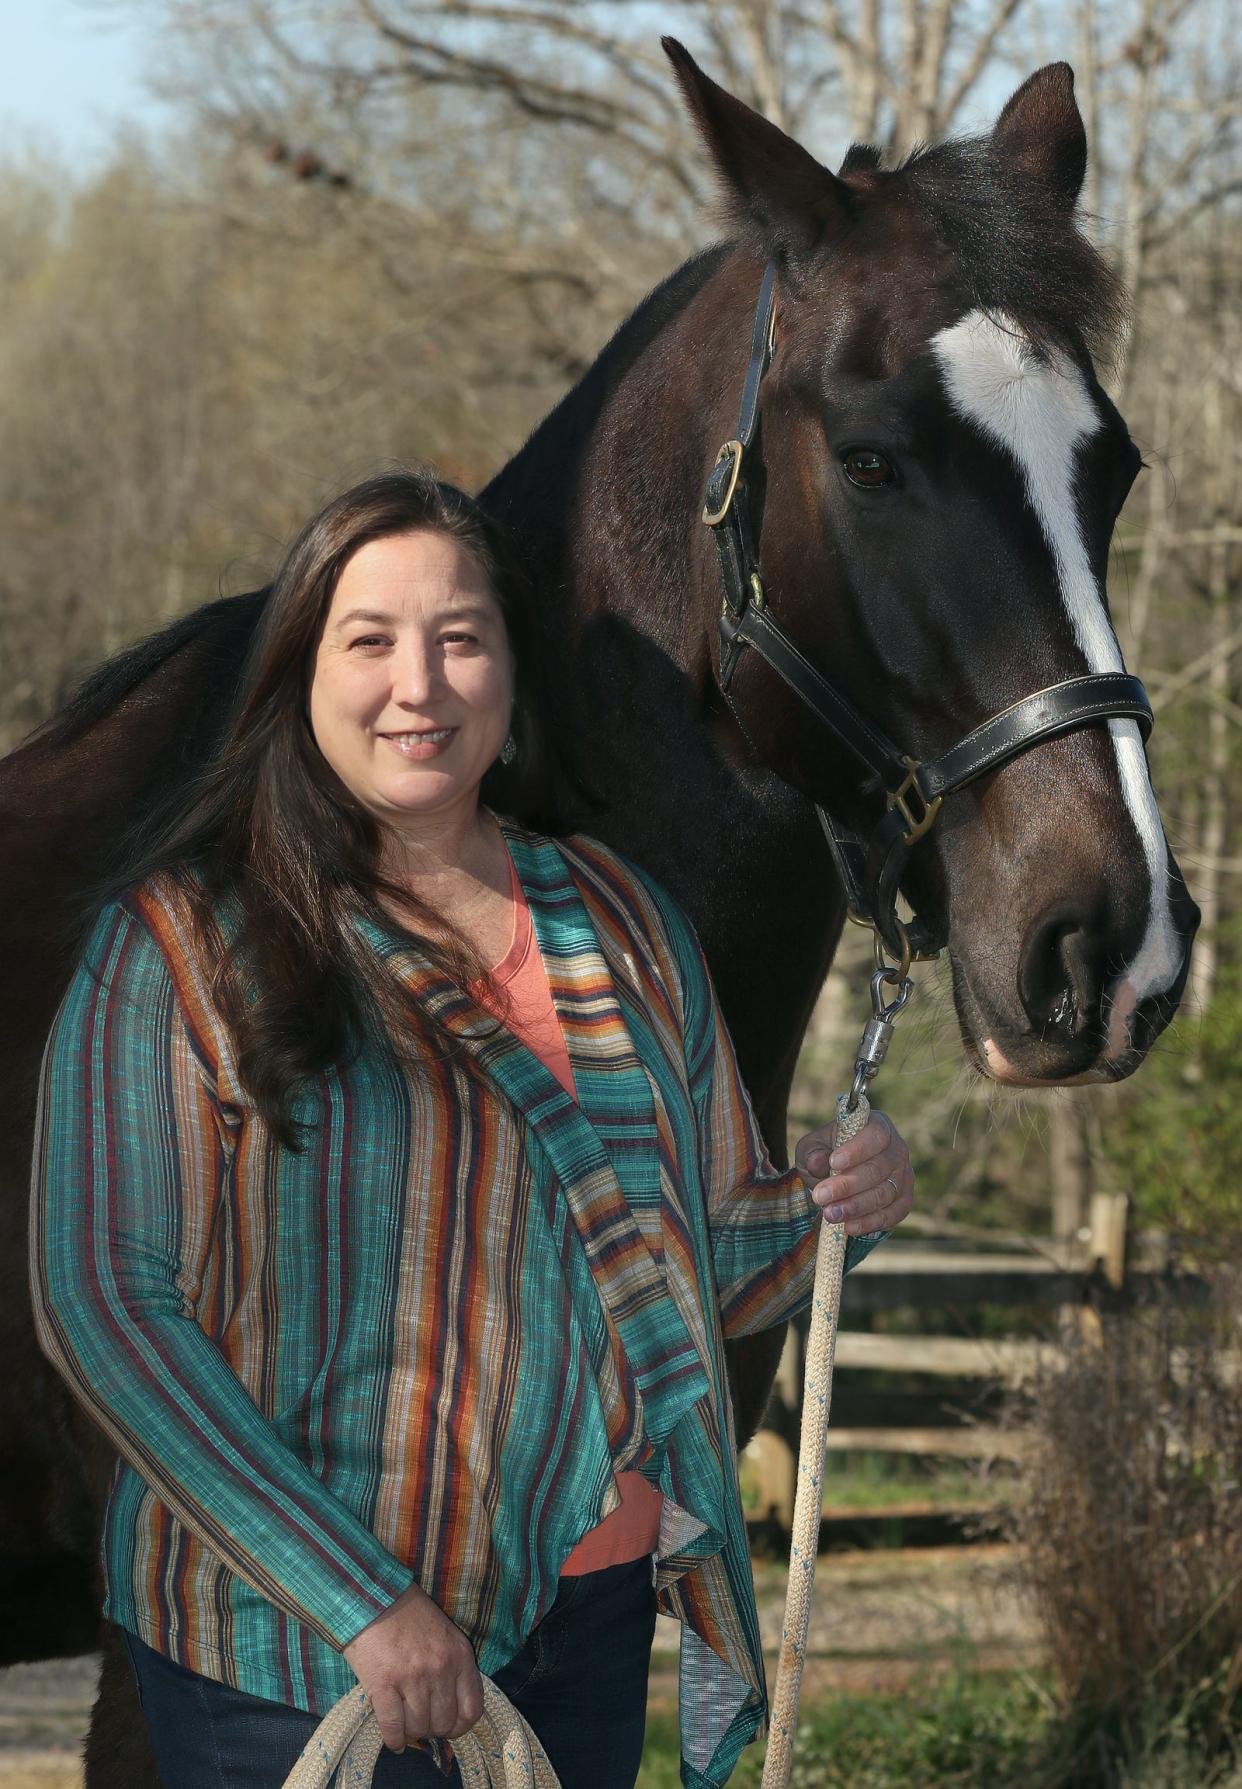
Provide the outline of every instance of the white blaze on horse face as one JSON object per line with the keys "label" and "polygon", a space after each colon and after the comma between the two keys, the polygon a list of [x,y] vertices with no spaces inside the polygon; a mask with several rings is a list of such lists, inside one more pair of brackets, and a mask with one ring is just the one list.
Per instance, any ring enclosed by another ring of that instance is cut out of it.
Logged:
{"label": "white blaze on horse face", "polygon": [[[1075,462],[1079,444],[1100,429],[1101,421],[1080,370],[1069,355],[1055,347],[1038,356],[1016,323],[972,312],[931,340],[952,407],[1010,454],[1022,473],[1029,501],[1047,540],[1074,636],[1091,673],[1124,671],[1124,664],[1084,542],[1074,492]],[[1114,743],[1123,797],[1146,859],[1151,891],[1148,921],[1140,947],[1112,996],[1107,1054],[1115,1059],[1128,1049],[1130,1017],[1139,1001],[1171,987],[1181,967],[1182,949],[1170,910],[1166,845],[1136,722],[1114,719],[1107,724]]]}

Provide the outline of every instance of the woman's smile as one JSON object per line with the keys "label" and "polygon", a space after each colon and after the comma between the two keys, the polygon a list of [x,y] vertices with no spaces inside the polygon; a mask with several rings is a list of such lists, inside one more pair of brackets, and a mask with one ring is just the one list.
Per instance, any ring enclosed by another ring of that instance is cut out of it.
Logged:
{"label": "woman's smile", "polygon": [[443,727],[431,730],[381,734],[381,739],[408,760],[422,760],[439,756],[448,749],[459,730],[455,727]]}

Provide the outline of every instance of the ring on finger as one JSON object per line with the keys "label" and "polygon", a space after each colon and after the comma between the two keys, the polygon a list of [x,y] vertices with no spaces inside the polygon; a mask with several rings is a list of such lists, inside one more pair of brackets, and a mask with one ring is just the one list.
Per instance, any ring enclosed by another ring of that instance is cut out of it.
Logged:
{"label": "ring on finger", "polygon": [[892,1188],[893,1198],[895,1201],[899,1196],[899,1190],[894,1176],[890,1175],[886,1177],[886,1183]]}

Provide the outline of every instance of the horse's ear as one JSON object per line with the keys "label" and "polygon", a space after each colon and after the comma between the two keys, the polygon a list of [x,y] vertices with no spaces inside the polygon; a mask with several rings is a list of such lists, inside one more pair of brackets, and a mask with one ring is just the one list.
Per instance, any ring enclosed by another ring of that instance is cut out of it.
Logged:
{"label": "horse's ear", "polygon": [[994,151],[1044,186],[1067,216],[1074,210],[1085,176],[1087,152],[1086,132],[1074,95],[1074,72],[1066,62],[1055,62],[1037,71],[1009,98],[993,130],[992,139]]}
{"label": "horse's ear", "polygon": [[708,78],[679,41],[667,35],[661,39],[689,108],[722,178],[728,220],[737,227],[757,227],[767,253],[797,257],[810,251],[833,222],[848,215],[844,185],[784,132]]}

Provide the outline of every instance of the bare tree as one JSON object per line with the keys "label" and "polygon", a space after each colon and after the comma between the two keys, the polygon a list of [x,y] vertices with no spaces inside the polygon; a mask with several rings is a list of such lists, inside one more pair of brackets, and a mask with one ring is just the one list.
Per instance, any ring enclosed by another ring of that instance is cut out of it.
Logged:
{"label": "bare tree", "polygon": [[[650,7],[623,0],[315,0],[118,0],[130,11],[137,5],[159,36],[161,88],[211,127],[257,147],[283,144],[285,165],[408,204],[470,187],[477,217],[492,215],[506,224],[503,266],[534,285],[558,278],[570,264],[593,291],[623,289],[627,300],[658,256],[667,264],[705,237],[706,168],[655,36]],[[723,83],[830,161],[853,139],[873,140],[896,154],[957,127],[1026,0],[756,0],[680,0],[661,15],[661,27],[682,36]]]}

